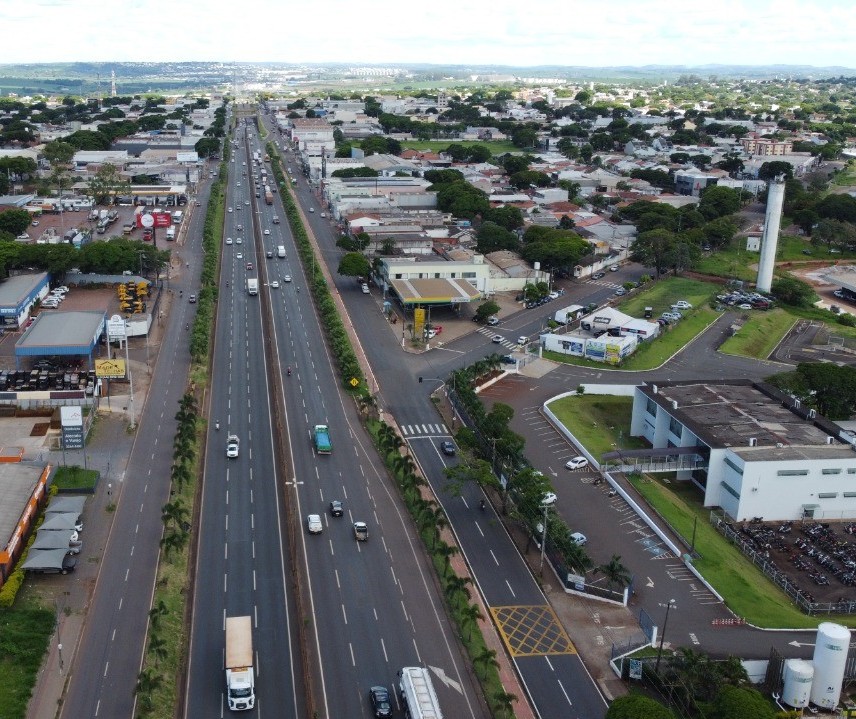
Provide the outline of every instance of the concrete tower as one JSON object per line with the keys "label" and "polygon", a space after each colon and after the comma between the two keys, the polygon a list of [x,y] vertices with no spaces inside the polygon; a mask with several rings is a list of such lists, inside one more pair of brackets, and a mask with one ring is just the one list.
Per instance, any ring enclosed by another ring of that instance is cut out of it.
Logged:
{"label": "concrete tower", "polygon": [[762,239],[758,273],[756,283],[757,290],[763,292],[770,292],[773,275],[785,189],[784,176],[779,176],[768,183],[768,196],[766,210],[764,230]]}

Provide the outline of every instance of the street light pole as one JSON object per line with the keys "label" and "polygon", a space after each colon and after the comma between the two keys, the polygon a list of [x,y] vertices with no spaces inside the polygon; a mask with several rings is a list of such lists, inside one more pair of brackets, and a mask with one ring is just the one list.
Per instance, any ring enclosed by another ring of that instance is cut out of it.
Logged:
{"label": "street light pole", "polygon": [[658,673],[662,652],[669,614],[671,609],[676,606],[676,600],[670,599],[668,603],[664,605],[662,603],[658,606],[665,606],[666,612],[663,627],[661,634],[655,667],[655,674]]}
{"label": "street light pole", "polygon": [[134,405],[133,382],[129,356],[128,335],[128,324],[126,321],[124,337],[125,343],[126,365],[129,379],[130,401],[129,405],[130,413],[130,429],[133,430],[136,428]]}

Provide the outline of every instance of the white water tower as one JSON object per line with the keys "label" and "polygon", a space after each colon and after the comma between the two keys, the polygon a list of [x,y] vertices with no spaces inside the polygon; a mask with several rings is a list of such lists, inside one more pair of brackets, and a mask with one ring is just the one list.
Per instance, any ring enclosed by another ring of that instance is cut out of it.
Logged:
{"label": "white water tower", "polygon": [[785,190],[784,176],[780,175],[768,183],[768,194],[765,219],[756,285],[757,290],[763,292],[770,292],[775,262]]}
{"label": "white water tower", "polygon": [[819,624],[813,658],[814,674],[810,697],[811,702],[819,708],[833,710],[838,704],[843,682],[851,634],[850,630],[841,625],[829,622]]}
{"label": "white water tower", "polygon": [[810,661],[799,659],[789,659],[785,661],[783,676],[784,684],[781,700],[786,704],[794,708],[803,708],[808,707],[814,675],[814,667]]}

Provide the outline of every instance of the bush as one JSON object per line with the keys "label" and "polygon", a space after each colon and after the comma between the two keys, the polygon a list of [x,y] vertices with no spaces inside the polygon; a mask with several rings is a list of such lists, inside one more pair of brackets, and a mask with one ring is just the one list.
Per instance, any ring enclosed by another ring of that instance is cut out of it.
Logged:
{"label": "bush", "polygon": [[23,583],[26,575],[22,569],[16,569],[5,582],[0,592],[0,608],[8,609],[12,606],[19,590]]}

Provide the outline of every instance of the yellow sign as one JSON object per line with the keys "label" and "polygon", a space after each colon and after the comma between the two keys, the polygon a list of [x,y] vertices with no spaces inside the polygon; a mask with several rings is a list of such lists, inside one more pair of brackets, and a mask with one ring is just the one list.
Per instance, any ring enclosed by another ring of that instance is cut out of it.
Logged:
{"label": "yellow sign", "polygon": [[417,338],[421,338],[423,334],[426,316],[426,312],[424,308],[416,308],[414,311],[414,321],[413,325],[414,333]]}
{"label": "yellow sign", "polygon": [[104,379],[119,378],[124,378],[126,374],[125,360],[121,359],[111,359],[107,360],[95,360],[95,367],[96,377]]}
{"label": "yellow sign", "polygon": [[349,382],[352,387],[357,387],[359,384],[359,380],[356,378],[352,378]]}

